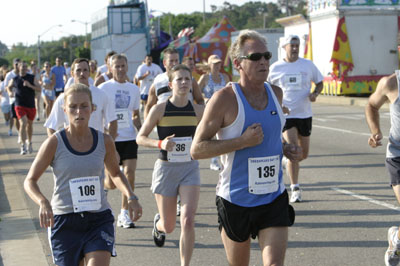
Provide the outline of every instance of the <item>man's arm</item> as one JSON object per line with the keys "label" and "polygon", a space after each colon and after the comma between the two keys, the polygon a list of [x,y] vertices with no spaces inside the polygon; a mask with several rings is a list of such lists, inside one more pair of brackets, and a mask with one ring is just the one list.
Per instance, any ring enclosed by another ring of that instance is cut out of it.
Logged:
{"label": "man's arm", "polygon": [[200,105],[204,105],[204,99],[199,87],[199,86],[196,80],[194,79],[192,79],[192,90],[193,98],[196,103]]}
{"label": "man's arm", "polygon": [[150,86],[149,93],[147,103],[144,110],[144,118],[145,120],[148,114],[149,114],[150,110],[157,102],[157,97],[155,93],[155,88],[154,84]]}
{"label": "man's arm", "polygon": [[108,126],[108,134],[115,140],[117,136],[118,126],[118,121],[116,120],[114,120],[110,122]]}
{"label": "man's arm", "polygon": [[383,106],[382,105],[390,98],[387,96],[397,90],[397,84],[396,75],[394,74],[388,77],[384,77],[378,82],[376,90],[369,98],[368,102],[365,109],[366,120],[371,132],[371,136],[369,138],[368,142],[371,147],[381,146],[382,133],[380,127],[379,109]]}
{"label": "man's arm", "polygon": [[138,131],[139,131],[142,125],[141,122],[139,110],[134,110],[132,114],[133,123],[137,130]]}
{"label": "man's arm", "polygon": [[94,84],[95,87],[97,87],[101,84],[105,82],[104,77],[100,75],[101,76],[96,77]]}
{"label": "man's arm", "polygon": [[322,91],[323,89],[323,83],[322,81],[317,84],[316,85],[314,90],[313,93],[310,93],[309,98],[311,102],[315,102],[316,100],[316,99]]}
{"label": "man's arm", "polygon": [[196,130],[191,149],[191,155],[193,159],[201,159],[213,157],[260,144],[263,140],[263,132],[260,124],[251,124],[240,137],[224,140],[217,140],[213,139],[217,132],[223,127],[230,125],[235,119],[238,108],[235,95],[231,87],[226,87],[215,93],[211,100],[207,103],[203,117]]}

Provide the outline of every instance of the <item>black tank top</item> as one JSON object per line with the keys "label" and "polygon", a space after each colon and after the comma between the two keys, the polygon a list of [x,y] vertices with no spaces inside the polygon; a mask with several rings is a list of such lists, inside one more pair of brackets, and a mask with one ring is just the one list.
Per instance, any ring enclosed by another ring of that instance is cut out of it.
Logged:
{"label": "black tank top", "polygon": [[[193,106],[189,100],[187,105],[183,107],[177,107],[168,100],[167,101],[164,115],[157,126],[158,135],[160,140],[164,139],[168,136],[175,134],[175,137],[186,137],[190,136],[193,138],[198,122]],[[161,150],[159,155],[159,159],[167,161],[167,151]]]}
{"label": "black tank top", "polygon": [[32,85],[34,85],[34,76],[30,74],[26,74],[24,77],[18,76],[14,78],[14,84],[16,88],[15,95],[15,105],[30,108],[35,108],[35,103],[34,101],[35,97],[35,93],[34,89],[31,88],[23,85],[24,80],[28,81]]}

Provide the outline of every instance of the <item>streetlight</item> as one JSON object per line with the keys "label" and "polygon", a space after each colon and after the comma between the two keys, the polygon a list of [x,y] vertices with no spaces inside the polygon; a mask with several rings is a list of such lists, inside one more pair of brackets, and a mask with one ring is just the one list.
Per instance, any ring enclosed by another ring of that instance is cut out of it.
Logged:
{"label": "streetlight", "polygon": [[78,20],[73,19],[73,20],[70,21],[73,22],[77,22],[85,25],[85,32],[86,42],[88,42],[87,27],[89,22],[85,22]]}
{"label": "streetlight", "polygon": [[42,33],[43,34],[38,35],[38,66],[39,70],[41,69],[40,52],[40,37],[44,35],[46,33],[52,29],[56,27],[62,27],[62,25],[60,24],[56,25],[54,25],[52,26]]}

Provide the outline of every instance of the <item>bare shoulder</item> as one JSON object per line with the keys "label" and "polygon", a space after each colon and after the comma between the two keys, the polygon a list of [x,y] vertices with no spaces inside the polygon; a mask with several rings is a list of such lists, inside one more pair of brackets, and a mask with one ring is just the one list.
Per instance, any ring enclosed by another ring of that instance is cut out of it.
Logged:
{"label": "bare shoulder", "polygon": [[221,105],[218,107],[224,108],[229,107],[229,105],[236,101],[236,97],[232,85],[233,87],[232,83],[228,83],[225,87],[214,93],[213,96],[210,100],[207,105],[212,104]]}
{"label": "bare shoulder", "polygon": [[397,78],[396,73],[393,73],[393,74],[381,78],[378,83],[377,89],[391,91],[397,90],[398,88]]}

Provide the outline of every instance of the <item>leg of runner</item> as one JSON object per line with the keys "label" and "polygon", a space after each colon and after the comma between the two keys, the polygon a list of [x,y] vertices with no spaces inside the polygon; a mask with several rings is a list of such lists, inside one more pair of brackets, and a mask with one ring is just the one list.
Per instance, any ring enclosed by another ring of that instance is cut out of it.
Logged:
{"label": "leg of runner", "polygon": [[288,241],[288,227],[271,227],[259,231],[258,240],[259,238],[259,245],[261,249],[262,253],[263,265],[284,265],[284,259]]}
{"label": "leg of runner", "polygon": [[[118,216],[118,220],[117,225],[124,228],[133,228],[136,226],[135,225],[132,221],[129,216],[128,207],[128,201],[127,197],[121,194],[121,212]],[[128,180],[130,184],[133,191],[134,191],[135,177],[135,173],[136,169],[137,159],[127,159],[122,161],[124,173]]]}
{"label": "leg of runner", "polygon": [[180,186],[179,192],[181,199],[181,215],[180,220],[181,226],[180,247],[181,265],[189,265],[192,255],[194,247],[195,239],[195,227],[194,229],[195,221],[195,216],[198,204],[200,190],[200,186]]}
{"label": "leg of runner", "polygon": [[249,265],[250,255],[250,247],[251,243],[250,236],[249,239],[243,242],[237,242],[230,239],[227,235],[224,228],[222,228],[221,233],[222,242],[223,242],[225,249],[227,259],[230,266],[236,266]]}

